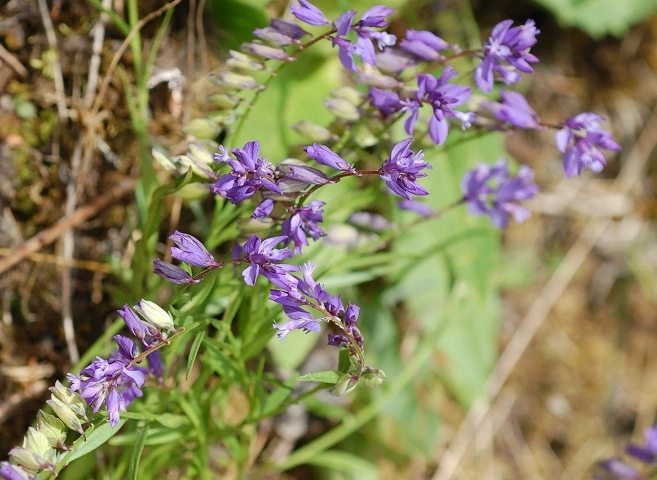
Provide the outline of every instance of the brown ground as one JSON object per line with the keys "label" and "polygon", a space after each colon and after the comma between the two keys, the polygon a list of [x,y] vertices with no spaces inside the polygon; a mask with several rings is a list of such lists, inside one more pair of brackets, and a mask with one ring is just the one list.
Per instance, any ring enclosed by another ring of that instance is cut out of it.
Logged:
{"label": "brown ground", "polygon": [[[526,281],[507,279],[502,342],[507,369],[498,366],[493,378],[501,387],[472,441],[460,435],[446,451],[442,468],[433,478],[448,478],[449,461],[458,466],[451,478],[584,478],[594,460],[616,452],[629,437],[640,439],[642,430],[655,421],[657,368],[657,319],[655,315],[657,262],[655,229],[657,177],[653,150],[657,141],[657,122],[652,114],[657,98],[657,19],[638,26],[622,41],[593,42],[579,32],[559,30],[550,18],[532,7],[497,4],[479,17],[486,25],[505,17],[540,17],[543,32],[535,52],[542,60],[528,95],[545,121],[556,123],[566,115],[591,110],[608,116],[609,126],[625,148],[601,176],[564,181],[550,134],[513,136],[507,145],[514,156],[536,168],[544,193],[533,205],[537,213],[524,225],[510,229],[506,237],[508,262],[525,273]],[[82,1],[49,1],[50,13],[56,25],[65,24],[71,31],[57,31],[61,59],[52,59],[37,2],[11,1],[0,7],[0,180],[0,288],[2,308],[0,327],[0,451],[3,456],[20,439],[47,395],[46,388],[70,368],[71,362],[62,329],[62,311],[68,303],[76,326],[77,344],[82,352],[97,336],[114,310],[105,289],[112,284],[107,261],[128,261],[132,235],[125,223],[131,190],[125,188],[105,207],[93,203],[133,173],[132,154],[136,148],[118,80],[111,84],[99,112],[91,114],[78,94],[87,81],[90,47],[87,32],[92,10]],[[186,71],[190,56],[186,54],[188,7],[183,6],[164,47],[168,61]],[[91,216],[74,224],[75,257],[85,263],[66,261],[61,246],[66,227],[57,223],[66,213],[65,201],[73,194],[76,210],[90,204]],[[153,107],[162,109],[150,132],[175,149],[181,138],[180,119],[172,115],[166,100],[153,95]],[[53,65],[60,65],[66,83],[66,118],[58,123],[56,88],[52,79]],[[121,34],[109,28],[102,57],[104,72],[121,42]],[[28,252],[25,241],[54,225],[52,238]],[[115,164],[112,154],[102,154],[94,143],[100,137],[122,161]],[[75,173],[80,179],[76,193],[67,195],[66,187]],[[78,167],[72,164],[76,146],[82,145],[82,162]],[[8,259],[16,258],[17,250],[23,257],[19,264],[8,267]],[[66,268],[72,274],[72,285],[65,285]],[[186,73],[194,86],[199,74]],[[183,121],[190,113],[187,106],[181,113]]]}

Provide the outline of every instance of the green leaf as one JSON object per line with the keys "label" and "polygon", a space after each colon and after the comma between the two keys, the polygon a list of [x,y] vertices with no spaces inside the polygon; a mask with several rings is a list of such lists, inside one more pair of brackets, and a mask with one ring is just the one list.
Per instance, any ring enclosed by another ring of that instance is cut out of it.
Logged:
{"label": "green leaf", "polygon": [[206,329],[204,329],[196,335],[192,344],[188,358],[187,365],[186,374],[185,378],[189,378],[192,369],[202,343],[206,333]]}
{"label": "green leaf", "polygon": [[341,372],[330,370],[332,371],[324,371],[312,373],[307,374],[296,377],[296,380],[302,382],[315,382],[331,384],[335,384],[341,378],[342,374]]}
{"label": "green leaf", "polygon": [[653,0],[627,0],[623,1],[613,0],[533,0],[546,8],[565,26],[578,28],[584,31],[593,38],[598,39],[607,35],[622,37],[632,25],[645,20],[649,15],[657,10],[657,3]]}
{"label": "green leaf", "polygon": [[68,459],[69,463],[97,449],[104,444],[115,435],[116,435],[127,419],[122,419],[117,426],[113,428],[108,422],[102,424],[95,429],[88,435],[85,441],[82,437],[80,443],[74,442],[72,454]]}
{"label": "green leaf", "polygon": [[139,434],[132,450],[129,466],[128,475],[132,480],[138,480],[139,465],[141,457],[145,444],[145,442],[148,437],[149,424],[145,424],[139,432]]}

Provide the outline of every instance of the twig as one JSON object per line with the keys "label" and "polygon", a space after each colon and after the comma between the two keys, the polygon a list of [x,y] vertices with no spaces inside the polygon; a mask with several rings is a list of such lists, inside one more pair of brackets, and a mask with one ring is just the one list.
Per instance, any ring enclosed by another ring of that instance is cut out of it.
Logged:
{"label": "twig", "polygon": [[0,44],[0,60],[2,61],[12,68],[21,78],[25,78],[28,74],[28,70],[24,67],[20,61]]}
{"label": "twig", "polygon": [[59,120],[64,121],[68,116],[65,99],[65,92],[63,75],[61,67],[58,45],[53,23],[45,0],[38,0],[39,9],[46,36],[50,49],[57,55],[53,63],[53,75],[56,94],[56,101]]}
{"label": "twig", "polygon": [[[486,390],[488,394],[487,400],[478,400],[471,408],[455,434],[449,448],[441,458],[439,467],[432,477],[432,480],[447,480],[453,477],[461,460],[467,451],[475,432],[492,409],[501,390],[547,316],[597,242],[614,222],[610,219],[591,219],[587,223],[578,238],[532,305],[497,362],[487,381]],[[657,107],[655,107],[650,119],[627,158],[623,169],[613,184],[621,191],[629,192],[640,178],[646,163],[657,144]]]}
{"label": "twig", "polygon": [[17,248],[7,257],[0,260],[0,274],[11,268],[35,252],[57,240],[63,233],[66,229],[74,227],[82,223],[97,213],[101,210],[127,194],[132,193],[135,185],[135,179],[128,178],[113,187],[93,202],[77,209],[72,215],[63,217],[55,224],[32,237]]}

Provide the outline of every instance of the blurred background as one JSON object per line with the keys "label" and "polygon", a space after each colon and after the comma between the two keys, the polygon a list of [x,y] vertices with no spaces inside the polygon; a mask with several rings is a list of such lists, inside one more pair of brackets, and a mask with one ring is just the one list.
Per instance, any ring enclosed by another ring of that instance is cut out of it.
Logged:
{"label": "blurred background", "polygon": [[[520,24],[532,17],[542,33],[532,51],[540,60],[535,73],[518,86],[546,124],[557,124],[566,117],[586,110],[601,114],[623,149],[600,175],[564,180],[552,130],[511,134],[505,141],[506,155],[534,168],[542,192],[531,205],[532,218],[503,232],[501,252],[495,248],[485,269],[492,276],[481,309],[467,309],[458,285],[449,287],[449,307],[415,293],[413,301],[399,302],[424,274],[386,286],[389,333],[374,334],[374,343],[385,344],[385,335],[397,335],[398,353],[381,361],[389,379],[417,341],[418,326],[440,311],[461,327],[450,326],[424,371],[403,396],[340,446],[369,461],[358,478],[506,478],[588,478],[597,460],[619,453],[627,440],[641,441],[643,430],[654,424],[657,407],[657,238],[655,234],[657,175],[654,150],[657,143],[657,4],[652,0],[537,0],[531,1],[393,0],[386,5],[399,9],[389,31],[400,35],[408,28],[429,30],[464,47],[479,46],[497,22],[509,18]],[[159,50],[148,88],[149,120],[141,132],[131,119],[125,84],[137,83],[130,69],[135,60],[128,49],[101,97],[86,98],[93,48],[91,33],[101,2],[77,0],[0,1],[0,290],[2,305],[0,328],[0,456],[19,442],[55,380],[63,378],[77,358],[65,340],[63,320],[74,320],[77,347],[83,353],[103,331],[117,308],[112,291],[121,288],[115,276],[131,264],[133,189],[124,180],[135,176],[144,137],[179,155],[186,150],[186,124],[209,110],[204,98],[213,91],[208,76],[219,67],[228,50],[251,38],[252,29],[266,25],[270,16],[289,18],[289,2],[278,0],[181,0]],[[281,140],[276,105],[265,101],[262,114],[245,132],[269,132],[274,157],[299,138]],[[99,86],[126,34],[109,22],[101,45]],[[349,7],[363,12],[378,1],[317,1],[331,19]],[[492,162],[490,152],[503,152],[497,145],[476,144],[459,153]],[[165,5],[165,1],[139,1],[139,18],[147,18]],[[151,21],[140,32],[147,52],[157,30]],[[319,478],[306,468],[286,472],[281,478]],[[306,73],[322,77],[326,60],[320,55]],[[119,16],[127,15],[123,0],[106,2]],[[326,84],[338,83],[348,72],[338,70]],[[167,216],[181,211],[179,206],[167,204]],[[316,422],[311,427],[325,430],[331,423]],[[183,212],[179,224],[194,220]],[[303,89],[292,79],[284,86]],[[380,292],[380,286],[369,285],[369,292]],[[320,121],[324,113],[310,112]]]}

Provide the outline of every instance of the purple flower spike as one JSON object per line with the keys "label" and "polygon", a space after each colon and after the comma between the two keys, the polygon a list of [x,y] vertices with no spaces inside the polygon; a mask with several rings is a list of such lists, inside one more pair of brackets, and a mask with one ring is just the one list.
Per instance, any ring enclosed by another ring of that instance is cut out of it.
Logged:
{"label": "purple flower spike", "polygon": [[585,167],[597,173],[601,171],[607,163],[601,150],[619,151],[620,147],[612,138],[610,133],[601,129],[599,122],[605,118],[586,111],[566,120],[562,129],[557,132],[556,141],[559,151],[565,154],[563,164],[565,175],[569,177],[576,175],[580,175]]}
{"label": "purple flower spike", "polygon": [[273,179],[273,167],[266,159],[259,157],[260,144],[256,141],[246,142],[243,149],[233,149],[236,159],[231,158],[222,146],[214,157],[215,161],[228,164],[233,170],[218,179],[210,189],[216,194],[231,201],[235,205],[246,199],[251,197],[261,188],[265,188],[277,194],[283,194]]}
{"label": "purple flower spike", "polygon": [[513,20],[504,20],[496,25],[493,29],[491,35],[483,48],[483,55],[482,63],[475,69],[475,83],[482,90],[488,93],[492,90],[495,73],[499,76],[506,85],[518,82],[522,76],[517,72],[528,73],[534,73],[530,63],[538,62],[538,58],[528,52],[536,42],[536,35],[540,33],[533,20],[527,20],[523,26],[511,27]]}
{"label": "purple flower spike", "polygon": [[331,23],[320,9],[306,0],[298,0],[299,5],[293,5],[290,7],[293,15],[302,22],[315,26],[327,25]]}
{"label": "purple flower spike", "polygon": [[169,237],[178,247],[172,247],[171,250],[172,257],[190,265],[204,267],[216,266],[217,264],[212,256],[200,241],[191,235],[176,231]]}
{"label": "purple flower spike", "polygon": [[246,259],[250,264],[244,271],[242,275],[247,285],[254,286],[258,275],[261,275],[270,281],[276,286],[287,291],[294,289],[297,285],[298,279],[290,274],[289,272],[298,270],[299,267],[292,265],[275,263],[292,256],[292,252],[288,248],[278,249],[273,248],[278,244],[286,241],[288,237],[282,236],[273,237],[262,241],[257,235],[252,235],[242,248]]}
{"label": "purple flower spike", "polygon": [[531,107],[523,95],[517,92],[504,90],[500,90],[502,100],[500,103],[494,102],[486,102],[483,106],[494,114],[497,120],[510,124],[512,126],[523,129],[542,129],[539,116]]}
{"label": "purple flower spike", "polygon": [[307,155],[318,163],[338,170],[351,173],[358,176],[358,173],[354,168],[338,155],[325,146],[315,143],[314,144],[303,149]]}
{"label": "purple flower spike", "polygon": [[155,259],[153,262],[153,272],[167,281],[178,284],[187,284],[198,283],[200,279],[195,279],[188,273],[178,266],[165,262],[160,259]]}
{"label": "purple flower spike", "polygon": [[539,189],[533,182],[533,171],[525,166],[521,167],[516,176],[510,176],[506,160],[501,159],[493,166],[484,164],[480,165],[466,174],[462,182],[463,200],[467,205],[468,211],[475,216],[482,215],[488,215],[492,223],[498,228],[506,228],[508,224],[508,215],[512,215],[517,224],[523,221],[531,215],[528,210],[517,205],[516,202],[527,200],[533,198]]}
{"label": "purple flower spike", "polygon": [[415,154],[409,147],[413,140],[411,137],[400,142],[394,146],[390,156],[379,170],[380,178],[385,181],[390,190],[396,194],[410,201],[412,195],[424,196],[429,193],[423,188],[415,183],[417,179],[427,175],[421,170],[433,168],[423,160],[423,152],[419,151]]}

